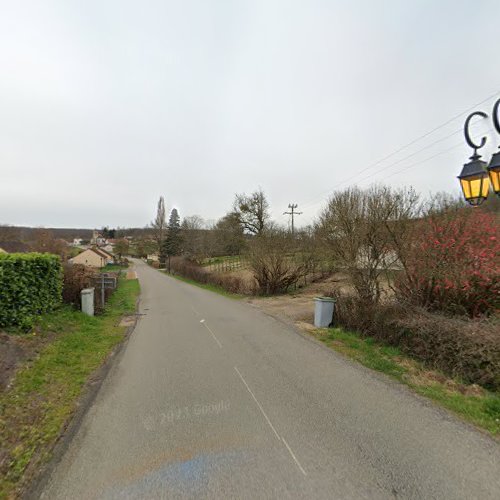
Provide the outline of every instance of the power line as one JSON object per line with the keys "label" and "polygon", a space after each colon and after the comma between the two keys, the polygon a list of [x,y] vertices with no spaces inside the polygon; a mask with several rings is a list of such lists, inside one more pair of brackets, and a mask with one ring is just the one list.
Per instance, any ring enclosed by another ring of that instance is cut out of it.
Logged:
{"label": "power line", "polygon": [[[432,156],[418,162],[412,164],[394,172],[389,174],[387,177],[388,178],[403,172],[411,169],[418,165],[436,157],[440,155],[444,154],[461,146],[463,146],[463,142],[461,141],[461,142],[456,144],[450,148],[447,149],[439,152]],[[491,127],[488,131],[490,133],[494,132],[492,128]]]}
{"label": "power line", "polygon": [[288,205],[288,208],[292,210],[289,212],[284,212],[283,215],[290,215],[291,217],[291,227],[292,237],[294,234],[294,216],[296,215],[300,215],[303,213],[301,212],[296,212],[295,209],[298,208],[298,205],[293,203]]}
{"label": "power line", "polygon": [[[500,92],[496,90],[496,92],[465,110],[455,115],[451,118],[413,140],[377,161],[369,165],[349,178],[337,184],[336,188],[348,182],[354,178],[376,166],[407,148],[432,134],[475,108],[497,96]],[[411,157],[433,145],[446,139],[460,132],[462,129],[459,130],[442,139],[440,139],[402,159],[392,163],[390,166],[392,166]],[[307,202],[302,206],[310,206],[317,203],[317,199],[315,201]],[[321,196],[325,193],[329,193],[335,189],[333,188],[318,195]],[[389,166],[377,171],[377,173],[381,171],[386,170]]]}

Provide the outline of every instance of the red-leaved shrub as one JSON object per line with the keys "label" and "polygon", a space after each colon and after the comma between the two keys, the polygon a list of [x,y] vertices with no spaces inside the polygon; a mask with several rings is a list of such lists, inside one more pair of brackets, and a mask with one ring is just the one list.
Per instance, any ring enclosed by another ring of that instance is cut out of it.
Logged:
{"label": "red-leaved shrub", "polygon": [[477,209],[466,208],[439,214],[432,214],[416,223],[414,229],[412,239],[407,248],[407,252],[402,260],[406,270],[396,282],[396,290],[399,298],[427,309],[467,315],[472,318],[490,314],[500,307],[500,226],[496,215],[483,212]]}

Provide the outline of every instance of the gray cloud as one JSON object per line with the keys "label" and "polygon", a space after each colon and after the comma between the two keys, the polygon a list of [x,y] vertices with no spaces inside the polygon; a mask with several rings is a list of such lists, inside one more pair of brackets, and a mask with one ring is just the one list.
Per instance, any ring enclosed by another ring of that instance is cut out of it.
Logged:
{"label": "gray cloud", "polygon": [[[500,89],[500,68],[497,62],[499,3],[495,1],[295,1],[199,1],[175,2],[155,1],[145,2],[117,1],[3,2],[0,27],[0,222],[52,226],[143,226],[153,217],[157,197],[164,193],[168,206],[176,205],[182,215],[198,213],[209,219],[220,217],[230,206],[235,192],[249,192],[260,185],[267,192],[277,220],[286,222],[281,214],[291,200],[299,204],[303,224],[313,218],[329,191],[345,180],[365,185],[374,181],[413,186],[423,192],[458,189],[455,177],[469,154],[460,133],[462,117],[362,175],[354,177],[360,170]],[[445,136],[450,137],[391,167],[392,163]],[[396,175],[391,174],[443,151],[440,155]],[[481,106],[489,112],[494,98]]]}

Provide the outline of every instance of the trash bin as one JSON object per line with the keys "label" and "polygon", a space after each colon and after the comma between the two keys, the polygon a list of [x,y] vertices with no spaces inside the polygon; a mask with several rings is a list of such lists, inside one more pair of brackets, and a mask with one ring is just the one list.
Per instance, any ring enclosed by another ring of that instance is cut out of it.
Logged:
{"label": "trash bin", "polygon": [[94,288],[87,288],[80,291],[81,297],[81,309],[83,313],[90,316],[94,316]]}
{"label": "trash bin", "polygon": [[314,325],[319,328],[324,328],[328,327],[332,324],[335,304],[335,299],[330,297],[318,297],[313,300],[315,300],[315,304]]}

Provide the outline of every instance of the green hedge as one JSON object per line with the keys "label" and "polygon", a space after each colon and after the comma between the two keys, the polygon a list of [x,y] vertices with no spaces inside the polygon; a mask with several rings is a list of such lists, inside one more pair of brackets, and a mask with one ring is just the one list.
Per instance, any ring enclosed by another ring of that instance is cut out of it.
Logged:
{"label": "green hedge", "polygon": [[25,329],[31,326],[35,317],[40,314],[52,310],[60,304],[62,299],[62,268],[60,260],[56,255],[35,253],[26,254],[0,254],[0,326],[20,326]]}

